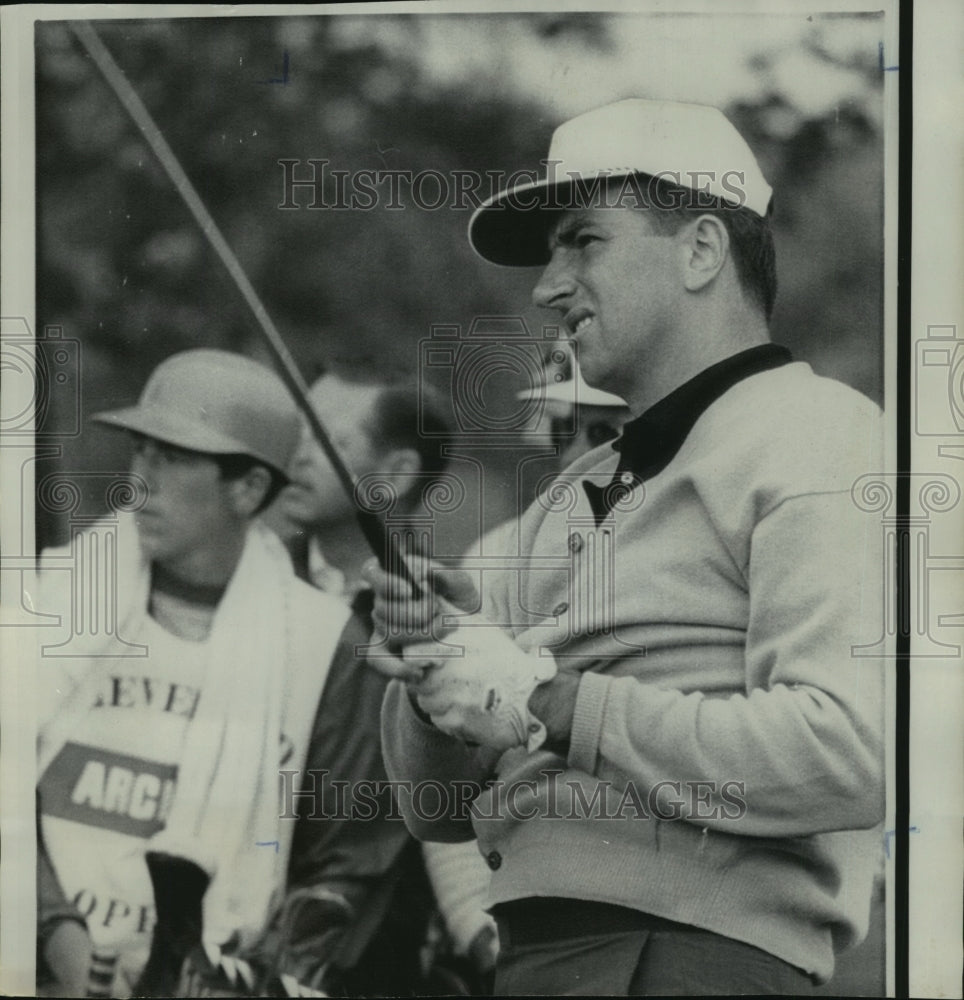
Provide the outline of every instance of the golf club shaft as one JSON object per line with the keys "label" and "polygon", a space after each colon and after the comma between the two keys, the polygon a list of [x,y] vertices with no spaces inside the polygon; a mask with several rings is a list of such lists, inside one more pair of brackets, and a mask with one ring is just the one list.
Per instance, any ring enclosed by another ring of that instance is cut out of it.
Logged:
{"label": "golf club shaft", "polygon": [[305,418],[314,437],[328,458],[343,488],[355,506],[359,525],[368,543],[384,568],[390,568],[408,581],[417,595],[418,589],[406,563],[397,551],[397,544],[376,513],[360,509],[355,496],[355,478],[337,450],[308,398],[308,389],[289,350],[249,279],[156,123],[90,23],[82,20],[72,25],[74,32],[119,100],[140,130],[215,252],[231,276],[255,318],[280,375]]}

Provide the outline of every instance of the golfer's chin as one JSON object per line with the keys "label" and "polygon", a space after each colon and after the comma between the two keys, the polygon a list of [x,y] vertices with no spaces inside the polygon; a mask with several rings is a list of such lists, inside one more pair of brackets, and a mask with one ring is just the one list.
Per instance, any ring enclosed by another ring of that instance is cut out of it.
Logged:
{"label": "golfer's chin", "polygon": [[606,363],[607,359],[597,356],[591,349],[580,353],[580,371],[585,382],[592,388],[615,393],[617,389],[613,388],[613,373]]}

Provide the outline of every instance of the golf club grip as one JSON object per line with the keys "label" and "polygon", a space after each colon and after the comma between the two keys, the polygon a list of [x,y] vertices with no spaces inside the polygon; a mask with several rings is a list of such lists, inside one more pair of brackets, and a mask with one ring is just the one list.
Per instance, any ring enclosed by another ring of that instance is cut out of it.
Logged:
{"label": "golf club grip", "polygon": [[416,582],[408,565],[405,561],[399,548],[396,536],[388,531],[383,521],[375,512],[358,508],[356,512],[357,521],[371,549],[376,555],[383,570],[398,576],[409,584],[412,590],[412,596],[417,598],[422,596],[422,590]]}

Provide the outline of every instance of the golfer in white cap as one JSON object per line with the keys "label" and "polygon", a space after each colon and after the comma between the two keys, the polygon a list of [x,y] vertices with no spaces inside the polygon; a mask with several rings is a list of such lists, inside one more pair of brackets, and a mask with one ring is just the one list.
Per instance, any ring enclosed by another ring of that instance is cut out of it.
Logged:
{"label": "golfer in white cap", "polygon": [[880,412],[862,394],[816,373],[769,340],[768,319],[776,293],[769,188],[747,143],[716,108],[626,99],[568,121],[554,133],[547,179],[500,193],[474,214],[468,235],[479,255],[499,265],[544,265],[533,299],[561,319],[576,345],[586,383],[625,399],[634,415],[618,440],[585,454],[521,517],[510,571],[484,574],[481,604],[451,579],[444,594],[415,601],[398,581],[370,566],[378,621],[406,621],[423,631],[399,659],[373,662],[395,676],[382,711],[387,760],[392,777],[442,782],[461,807],[440,816],[402,805],[411,830],[430,840],[475,836],[492,872],[489,901],[499,928],[498,994],[802,994],[833,975],[836,954],[865,937],[883,813],[882,674],[878,661],[853,654],[882,635],[880,524],[858,511],[850,492],[859,476],[880,470]]}

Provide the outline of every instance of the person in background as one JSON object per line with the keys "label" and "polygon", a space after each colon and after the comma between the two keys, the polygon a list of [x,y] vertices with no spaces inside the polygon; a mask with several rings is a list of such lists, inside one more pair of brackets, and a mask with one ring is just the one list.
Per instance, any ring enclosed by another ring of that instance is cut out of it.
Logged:
{"label": "person in background", "polygon": [[[623,424],[632,416],[624,400],[615,395],[589,386],[584,380],[574,357],[570,355],[561,366],[546,366],[543,384],[518,391],[516,398],[521,401],[542,400],[543,408],[535,428],[525,433],[524,438],[532,444],[550,441],[556,450],[553,474],[559,474],[588,451],[619,436]],[[467,559],[481,554],[487,558],[511,554],[517,517],[510,517],[497,523],[473,542],[464,554]],[[543,489],[548,481],[542,481]]]}
{"label": "person in background", "polygon": [[[351,381],[329,372],[312,383],[308,397],[364,494],[366,481],[389,486],[395,499],[391,511],[394,525],[420,513],[423,498],[446,468],[439,443],[454,432],[442,403],[429,388]],[[423,987],[485,993],[490,985],[496,946],[494,920],[482,909],[489,871],[476,852],[467,852],[462,845],[425,844],[413,853],[403,850],[398,871],[402,881],[386,914],[384,930],[358,966],[378,969],[379,953],[418,953],[417,934],[429,930],[428,950],[435,953],[435,968],[425,970],[436,982]],[[371,550],[358,524],[356,506],[344,492],[325,453],[304,426],[300,445],[289,469],[291,482],[281,493],[267,518],[287,542],[298,574],[318,588],[352,603],[358,615],[367,616],[371,594],[359,573]],[[357,669],[329,676],[329,690],[343,692],[332,698],[331,732],[342,734],[330,752],[346,762],[380,756],[379,716],[386,681],[373,671]],[[402,822],[383,824],[374,821],[361,834],[383,827],[386,845],[406,834]],[[425,920],[437,905],[443,934],[433,935]],[[368,632],[358,642],[367,643]]]}
{"label": "person in background", "polygon": [[[445,462],[440,450],[440,437],[452,433],[442,406],[432,406],[429,392],[424,386],[420,417],[419,393],[414,387],[348,380],[334,373],[326,373],[312,383],[308,396],[335,445],[364,492],[366,485],[385,484],[395,497],[389,513],[395,523],[420,510],[423,497],[444,470]],[[289,469],[290,481],[266,516],[290,549],[297,573],[319,589],[349,601],[365,586],[359,571],[372,552],[357,521],[357,505],[345,491],[321,446],[315,441],[305,423],[300,443]],[[420,433],[421,425],[429,434]]]}
{"label": "person in background", "polygon": [[547,383],[544,387],[527,390],[519,394],[520,399],[540,396],[545,399],[550,432],[560,449],[557,471],[562,471],[587,452],[619,436],[622,426],[632,415],[626,403],[619,396],[587,385],[577,364],[573,360],[568,378]]}
{"label": "person in background", "polygon": [[[259,522],[259,515],[283,487],[300,432],[298,413],[280,379],[257,362],[225,351],[201,349],[174,354],[155,369],[135,406],[96,415],[94,420],[129,434],[134,449],[130,467],[138,499],[134,512],[116,515],[116,549],[91,554],[89,585],[116,602],[115,633],[74,636],[82,650],[66,658],[40,657],[39,783],[39,979],[57,979],[64,992],[84,991],[78,977],[96,953],[103,995],[173,995],[191,947],[204,943],[216,953],[240,954],[262,937],[286,891],[289,859],[309,885],[324,880],[326,872],[292,850],[295,824],[278,819],[279,768],[302,769],[317,738],[315,712],[349,614],[344,604],[298,581],[279,539]],[[41,605],[59,611],[69,627],[74,556],[94,552],[98,528],[74,538],[72,546],[42,553]]]}

